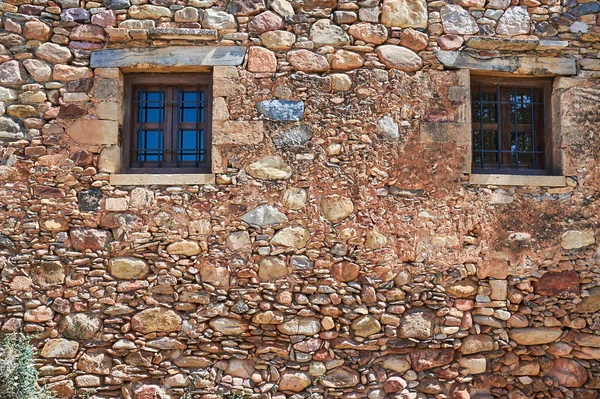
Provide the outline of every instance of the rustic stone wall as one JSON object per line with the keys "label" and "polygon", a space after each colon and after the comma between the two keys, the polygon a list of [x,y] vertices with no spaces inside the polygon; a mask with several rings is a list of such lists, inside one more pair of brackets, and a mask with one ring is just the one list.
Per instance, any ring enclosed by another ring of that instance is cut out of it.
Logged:
{"label": "rustic stone wall", "polygon": [[[24,331],[37,336],[39,370],[44,382],[62,398],[177,398],[188,392],[204,398],[457,398],[597,398],[600,384],[600,251],[597,242],[600,187],[600,3],[586,0],[382,0],[99,0],[4,0],[0,12],[0,332]],[[205,178],[213,184],[118,185],[124,73],[159,71],[213,72],[214,175]],[[470,154],[470,69],[482,73],[555,76],[552,105],[553,125],[566,183],[563,187],[471,185],[466,171]],[[206,46],[236,46],[245,54],[240,66],[168,64],[159,68],[150,62],[125,68],[90,65],[91,53],[103,49],[189,47],[190,59],[198,59]]]}

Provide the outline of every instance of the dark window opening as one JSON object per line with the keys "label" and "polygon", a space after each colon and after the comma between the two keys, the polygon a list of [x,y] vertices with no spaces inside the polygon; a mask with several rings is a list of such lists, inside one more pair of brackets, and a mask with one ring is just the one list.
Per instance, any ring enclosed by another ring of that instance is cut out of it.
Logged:
{"label": "dark window opening", "polygon": [[212,90],[210,76],[206,74],[146,74],[126,76],[126,103],[123,142],[123,168],[130,173],[207,173],[211,171],[210,163],[211,136]]}
{"label": "dark window opening", "polygon": [[471,87],[472,103],[472,172],[477,173],[529,174],[547,174],[551,169],[550,148],[552,147],[551,136],[548,132],[549,124],[549,104],[550,82],[546,80],[526,80],[513,83],[507,79],[502,80],[490,78],[488,79],[474,79]]}

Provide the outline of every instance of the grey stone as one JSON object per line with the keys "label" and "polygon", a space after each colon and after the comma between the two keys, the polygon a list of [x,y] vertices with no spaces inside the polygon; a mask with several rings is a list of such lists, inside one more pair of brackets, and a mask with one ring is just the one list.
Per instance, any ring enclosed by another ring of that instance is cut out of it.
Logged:
{"label": "grey stone", "polygon": [[92,53],[90,63],[91,68],[110,68],[134,66],[141,64],[153,66],[237,66],[242,64],[246,51],[246,47],[238,46],[172,46],[160,48],[118,49],[112,49],[96,51]]}
{"label": "grey stone", "polygon": [[0,117],[0,141],[5,141],[7,142],[16,141],[24,138],[24,134],[21,130],[21,128],[18,123],[11,119],[7,117]]}
{"label": "grey stone", "polygon": [[4,87],[0,87],[0,101],[8,102],[13,101],[17,99],[18,95],[16,90]]}
{"label": "grey stone", "polygon": [[17,87],[27,82],[28,78],[27,72],[23,66],[16,60],[13,60],[0,64],[0,85],[11,87]]}
{"label": "grey stone", "polygon": [[152,28],[148,31],[150,38],[164,40],[178,40],[201,41],[205,41],[216,40],[217,36],[216,30],[208,29],[198,29],[176,28]]}
{"label": "grey stone", "polygon": [[275,180],[288,179],[292,173],[291,167],[285,163],[281,157],[277,156],[268,156],[266,157],[260,158],[250,164],[246,168],[246,172],[251,176],[257,179],[270,180]]}
{"label": "grey stone", "polygon": [[88,190],[80,191],[77,195],[79,202],[80,209],[84,212],[91,212],[95,211],[99,208],[102,197],[102,191],[98,188],[92,188]]}
{"label": "grey stone", "polygon": [[9,47],[20,46],[26,43],[25,39],[21,36],[21,35],[13,33],[4,32],[0,32],[0,45],[1,45]]}
{"label": "grey stone", "polygon": [[269,120],[282,121],[297,121],[301,119],[304,113],[304,101],[284,100],[274,99],[272,100],[267,100],[257,103],[256,107],[259,113],[263,115]]}
{"label": "grey stone", "polygon": [[261,205],[245,213],[241,218],[243,221],[251,225],[254,225],[262,227],[282,224],[288,220],[286,216],[275,207],[271,205]]}
{"label": "grey stone", "polygon": [[65,10],[61,12],[61,21],[66,22],[89,22],[91,17],[90,12],[82,8],[71,8]]}
{"label": "grey stone", "polygon": [[246,16],[255,15],[261,12],[266,10],[266,5],[264,0],[229,0],[227,4],[227,12],[228,12],[237,16]]}
{"label": "grey stone", "polygon": [[344,30],[340,27],[331,23],[329,19],[320,19],[312,25],[309,33],[309,37],[314,43],[316,47],[330,46],[335,47],[340,47],[348,45],[350,41],[348,36]]}
{"label": "grey stone", "polygon": [[528,34],[531,28],[531,20],[526,6],[513,6],[508,8],[499,20],[496,30],[496,33],[500,35],[515,35]]}
{"label": "grey stone", "polygon": [[446,67],[451,69],[462,68],[477,70],[483,70],[507,72],[528,75],[561,75],[565,76],[574,75],[577,73],[575,60],[570,58],[548,57],[522,56],[509,56],[488,58],[482,57],[467,51],[450,51],[436,50],[436,58]]}
{"label": "grey stone", "polygon": [[598,1],[594,1],[588,3],[580,4],[571,9],[571,10],[568,12],[574,16],[579,17],[584,15],[596,13],[600,12],[600,4]]}
{"label": "grey stone", "polygon": [[400,135],[399,134],[399,129],[398,125],[390,115],[386,115],[379,119],[377,126],[379,131],[382,135],[390,140],[394,141],[399,139]]}
{"label": "grey stone", "polygon": [[201,25],[205,28],[220,30],[237,30],[237,24],[234,16],[230,14],[225,12],[212,9],[208,9],[203,11],[203,17],[201,21]]}
{"label": "grey stone", "polygon": [[61,321],[59,325],[59,330],[66,338],[78,340],[83,340],[92,338],[99,330],[101,325],[101,320],[97,317],[91,316],[84,313],[72,313],[65,316]]}
{"label": "grey stone", "polygon": [[311,127],[305,124],[299,124],[287,128],[287,129],[277,132],[273,137],[273,143],[278,147],[285,147],[302,146],[312,138],[312,134]]}
{"label": "grey stone", "polygon": [[290,258],[290,265],[294,270],[299,271],[312,270],[314,267],[314,263],[307,256],[299,255],[295,255]]}
{"label": "grey stone", "polygon": [[458,5],[449,4],[441,8],[440,12],[442,19],[443,28],[445,33],[450,34],[464,35],[467,34],[476,34],[479,32],[479,28],[475,20],[465,9]]}
{"label": "grey stone", "polygon": [[121,10],[129,8],[131,5],[130,0],[104,0],[103,5],[107,8],[113,10]]}

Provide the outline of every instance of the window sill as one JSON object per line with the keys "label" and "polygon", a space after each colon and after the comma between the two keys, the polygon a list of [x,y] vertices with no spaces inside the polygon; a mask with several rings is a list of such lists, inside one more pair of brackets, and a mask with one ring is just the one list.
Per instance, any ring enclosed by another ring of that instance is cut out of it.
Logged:
{"label": "window sill", "polygon": [[524,175],[494,174],[471,174],[469,177],[469,185],[484,185],[507,186],[532,186],[555,187],[562,187],[566,186],[566,178],[562,176]]}
{"label": "window sill", "polygon": [[215,184],[215,174],[114,174],[110,176],[110,183],[113,185],[121,185],[125,186],[130,185],[140,186],[153,185],[168,185],[172,186],[181,185],[200,185]]}

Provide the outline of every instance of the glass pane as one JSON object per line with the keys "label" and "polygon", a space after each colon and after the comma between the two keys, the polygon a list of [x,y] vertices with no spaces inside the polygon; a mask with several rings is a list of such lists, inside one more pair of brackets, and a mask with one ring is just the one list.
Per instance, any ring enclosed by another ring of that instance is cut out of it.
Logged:
{"label": "glass pane", "polygon": [[473,136],[472,143],[472,147],[474,151],[480,151],[481,149],[481,140],[482,134],[481,136],[481,131],[477,130],[474,130],[473,133],[472,138]]}
{"label": "glass pane", "polygon": [[521,152],[532,152],[533,150],[533,136],[531,132],[525,131],[520,131],[518,135],[517,150]]}
{"label": "glass pane", "polygon": [[495,168],[497,167],[498,159],[498,153],[484,153],[485,165],[485,167],[490,168]]}
{"label": "glass pane", "polygon": [[137,136],[138,145],[137,154],[137,161],[161,161],[163,158],[163,131],[153,131],[139,130]]}
{"label": "glass pane", "polygon": [[480,106],[481,103],[477,101],[472,103],[472,122],[477,123],[481,122],[480,121],[480,115],[481,111]]}
{"label": "glass pane", "polygon": [[481,113],[482,122],[485,123],[496,123],[497,120],[496,115],[496,104],[484,104],[482,108]]}
{"label": "glass pane", "polygon": [[488,102],[493,102],[497,101],[496,90],[497,89],[493,86],[484,86],[482,96],[482,100]]}
{"label": "glass pane", "polygon": [[531,124],[532,122],[532,105],[529,103],[518,103],[515,107],[516,111],[517,123],[522,124]]}
{"label": "glass pane", "polygon": [[157,91],[150,92],[148,91],[140,91],[139,94],[138,104],[139,108],[138,117],[138,122],[157,123],[162,123],[164,120],[164,93]]}
{"label": "glass pane", "polygon": [[194,122],[204,123],[204,93],[200,91],[196,92],[197,91],[190,92],[186,91],[180,93],[180,122],[189,122],[196,123]]}
{"label": "glass pane", "polygon": [[533,168],[533,155],[530,153],[519,153],[519,169],[529,169]]}
{"label": "glass pane", "polygon": [[197,131],[193,130],[184,130],[179,132],[179,160],[184,161],[204,161],[204,130]]}
{"label": "glass pane", "polygon": [[498,149],[497,136],[497,132],[495,131],[485,131],[484,134],[484,149],[488,151],[497,151]]}
{"label": "glass pane", "polygon": [[472,86],[471,87],[471,101],[473,102],[475,101],[479,101],[479,90],[480,86],[478,85],[474,85]]}

